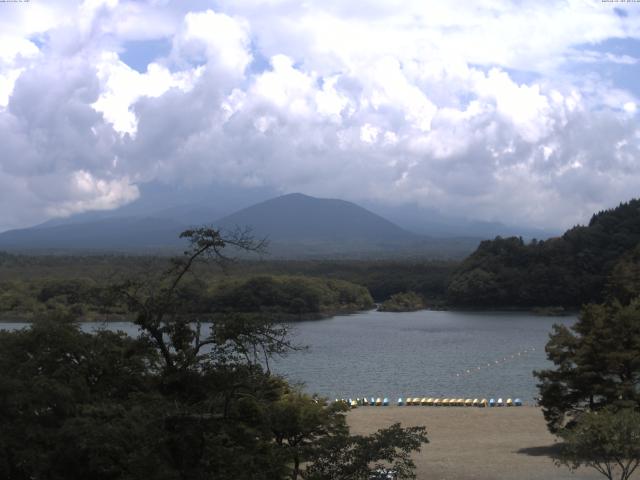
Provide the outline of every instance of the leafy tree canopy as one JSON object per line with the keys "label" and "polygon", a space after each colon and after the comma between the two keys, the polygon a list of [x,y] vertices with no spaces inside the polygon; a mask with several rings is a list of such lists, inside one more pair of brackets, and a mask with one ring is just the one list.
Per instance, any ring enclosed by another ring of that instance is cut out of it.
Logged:
{"label": "leafy tree canopy", "polygon": [[589,302],[603,301],[607,279],[618,262],[640,243],[640,199],[634,199],[613,209],[600,212],[593,216],[588,226],[577,226],[567,231],[560,237],[542,241],[534,240],[527,245],[521,238],[498,238],[481,242],[477,250],[464,261],[453,276],[448,286],[447,295],[449,302],[454,304],[493,307],[513,306],[524,307],[549,306],[577,307]]}
{"label": "leafy tree canopy", "polygon": [[621,480],[626,480],[630,478],[640,464],[640,413],[633,409],[626,409],[619,410],[606,409],[596,412],[589,412],[581,416],[580,420],[574,428],[563,430],[560,435],[563,441],[559,453],[556,457],[556,462],[560,465],[564,465],[574,470],[582,466],[593,468],[610,480],[617,478]]}

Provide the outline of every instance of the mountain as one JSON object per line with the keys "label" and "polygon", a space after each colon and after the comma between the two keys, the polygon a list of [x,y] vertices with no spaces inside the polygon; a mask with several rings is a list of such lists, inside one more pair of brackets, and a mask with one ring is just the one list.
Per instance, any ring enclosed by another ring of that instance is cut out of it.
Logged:
{"label": "mountain", "polygon": [[336,199],[321,199],[299,194],[289,194],[258,203],[214,221],[215,209],[201,205],[186,205],[178,207],[166,207],[148,216],[137,215],[124,217],[88,214],[63,221],[49,221],[31,228],[8,231],[0,234],[0,249],[43,253],[48,252],[107,251],[156,253],[160,251],[176,251],[185,245],[177,236],[188,227],[205,223],[227,231],[249,227],[256,238],[267,238],[269,242],[268,254],[276,258],[346,257],[351,258],[392,257],[407,256],[459,258],[471,252],[480,240],[475,238],[435,239],[410,232],[382,217],[353,203]]}
{"label": "mountain", "polygon": [[573,309],[589,302],[601,302],[610,291],[613,285],[623,284],[618,290],[635,289],[634,283],[640,285],[640,266],[637,262],[640,245],[640,199],[634,199],[617,207],[594,214],[588,225],[572,227],[561,236],[544,241],[533,241],[527,244],[520,238],[514,237],[483,241],[472,255],[465,259],[452,277],[448,289],[448,297],[451,304],[479,307],[529,307],[560,306]]}
{"label": "mountain", "polygon": [[215,222],[216,226],[226,229],[232,229],[238,226],[251,226],[255,235],[261,237],[265,236],[274,241],[299,242],[363,242],[381,244],[414,241],[420,237],[403,229],[382,217],[353,203],[336,199],[320,199],[297,193],[293,193],[268,200],[236,212]]}
{"label": "mountain", "polygon": [[183,242],[178,239],[179,233],[185,229],[185,225],[166,219],[129,217],[122,218],[107,218],[82,222],[49,225],[43,224],[31,228],[12,230],[0,234],[0,249],[16,251],[43,253],[61,251],[67,252],[78,251],[125,251],[138,252],[151,250],[178,249]]}

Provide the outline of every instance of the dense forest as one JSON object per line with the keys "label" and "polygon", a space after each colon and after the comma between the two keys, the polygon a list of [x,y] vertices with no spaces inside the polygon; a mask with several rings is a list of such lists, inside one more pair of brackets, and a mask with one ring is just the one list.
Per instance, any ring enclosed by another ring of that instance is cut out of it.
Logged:
{"label": "dense forest", "polygon": [[[182,295],[189,300],[189,310],[194,313],[205,311],[226,313],[233,312],[272,314],[282,320],[314,318],[372,308],[374,302],[383,302],[395,294],[412,291],[427,299],[430,305],[442,305],[450,275],[456,266],[455,262],[425,261],[241,261],[230,263],[224,271],[199,264],[181,287]],[[107,286],[127,278],[155,278],[166,269],[166,258],[134,256],[103,255],[83,256],[29,256],[0,253],[0,319],[28,319],[53,310],[67,311],[86,320],[118,319],[128,315],[126,307],[113,302]]]}
{"label": "dense forest", "polygon": [[[237,277],[207,281],[200,278],[187,278],[176,292],[184,314],[213,314],[252,313],[265,315],[278,321],[320,318],[341,313],[349,313],[374,308],[373,300],[366,288],[346,281],[311,277],[259,275],[261,276]],[[40,280],[4,282],[0,283],[0,316],[9,319],[30,319],[52,311],[67,312],[85,320],[102,320],[131,318],[131,311],[126,304],[116,299],[109,285],[90,279],[50,279]]]}
{"label": "dense forest", "polygon": [[542,241],[524,242],[522,238],[510,237],[484,241],[473,254],[463,261],[452,277],[447,290],[449,304],[472,307],[512,307],[561,306],[567,308],[575,308],[585,303],[602,301],[607,292],[612,272],[627,272],[627,276],[633,274],[633,265],[639,253],[631,253],[640,241],[640,200],[632,200],[615,208],[594,214],[587,226],[576,226],[560,237]]}

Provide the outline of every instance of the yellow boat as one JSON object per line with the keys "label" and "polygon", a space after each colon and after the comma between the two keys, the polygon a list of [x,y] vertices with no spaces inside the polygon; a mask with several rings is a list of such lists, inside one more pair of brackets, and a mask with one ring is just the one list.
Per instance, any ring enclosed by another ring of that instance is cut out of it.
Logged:
{"label": "yellow boat", "polygon": [[513,402],[511,398],[508,398],[506,401],[506,406],[509,407],[513,406]]}
{"label": "yellow boat", "polygon": [[479,406],[479,401],[477,398],[473,400],[472,405],[475,407]]}
{"label": "yellow boat", "polygon": [[382,400],[379,396],[375,401],[375,405],[377,406],[381,406],[382,404]]}
{"label": "yellow boat", "polygon": [[464,399],[460,398],[457,401],[457,405],[460,406],[464,406],[465,404],[465,403]]}
{"label": "yellow boat", "polygon": [[434,399],[433,405],[436,406],[441,406],[441,400],[439,398],[435,398],[437,399]]}
{"label": "yellow boat", "polygon": [[479,406],[479,407],[483,407],[483,408],[488,406],[488,402],[486,398],[485,400],[484,398],[480,401]]}
{"label": "yellow boat", "polygon": [[417,398],[413,398],[413,401],[412,401],[414,405],[420,405],[420,399],[416,397]]}
{"label": "yellow boat", "polygon": [[425,397],[424,396],[421,400],[421,405],[425,406],[426,404],[427,406],[427,398]]}
{"label": "yellow boat", "polygon": [[433,404],[434,399],[431,397],[427,399],[427,405],[432,406]]}
{"label": "yellow boat", "polygon": [[451,401],[447,398],[443,398],[441,404],[442,402],[442,406],[449,406],[449,401]]}
{"label": "yellow boat", "polygon": [[412,399],[411,397],[407,397],[405,403],[406,406],[411,406],[412,404]]}
{"label": "yellow boat", "polygon": [[472,399],[467,399],[464,401],[464,405],[467,407],[472,406]]}

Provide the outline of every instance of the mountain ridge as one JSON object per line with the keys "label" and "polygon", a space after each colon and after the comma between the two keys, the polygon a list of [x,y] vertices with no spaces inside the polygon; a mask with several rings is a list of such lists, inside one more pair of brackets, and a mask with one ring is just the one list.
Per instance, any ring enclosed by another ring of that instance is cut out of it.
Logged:
{"label": "mountain ridge", "polygon": [[0,249],[30,253],[83,252],[111,252],[151,253],[177,251],[186,245],[178,236],[180,232],[195,225],[206,224],[225,230],[249,227],[256,238],[266,237],[270,243],[269,254],[275,258],[300,258],[343,257],[347,258],[403,256],[460,257],[472,251],[480,238],[434,239],[405,230],[394,223],[354,203],[338,199],[321,199],[298,193],[292,193],[265,200],[222,217],[204,222],[196,221],[201,214],[214,211],[205,205],[191,217],[188,213],[194,211],[191,206],[176,207],[168,212],[180,214],[181,220],[176,220],[167,215],[163,218],[148,216],[106,216],[97,218],[88,216],[86,221],[52,222],[25,229],[11,230],[0,234]]}

